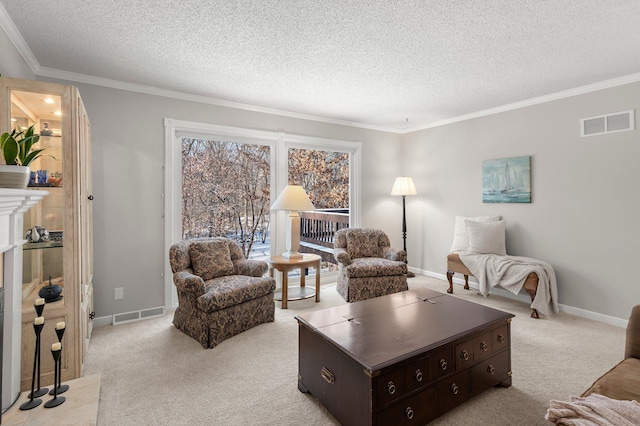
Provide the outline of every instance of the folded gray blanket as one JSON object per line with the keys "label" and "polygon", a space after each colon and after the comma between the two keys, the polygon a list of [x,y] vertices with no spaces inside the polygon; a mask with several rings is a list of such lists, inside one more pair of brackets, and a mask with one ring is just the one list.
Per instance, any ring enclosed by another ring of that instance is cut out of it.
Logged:
{"label": "folded gray blanket", "polygon": [[559,425],[584,426],[636,426],[640,425],[640,404],[636,401],[615,400],[599,394],[592,394],[586,397],[571,397],[571,401],[551,401],[550,406],[545,416],[546,420]]}
{"label": "folded gray blanket", "polygon": [[480,293],[486,297],[493,287],[499,284],[503,288],[515,294],[521,290],[527,277],[531,272],[535,272],[539,279],[535,297],[530,307],[545,315],[559,312],[558,300],[557,283],[554,269],[549,263],[532,258],[516,256],[488,254],[479,254],[467,252],[459,252],[460,259],[478,281]]}

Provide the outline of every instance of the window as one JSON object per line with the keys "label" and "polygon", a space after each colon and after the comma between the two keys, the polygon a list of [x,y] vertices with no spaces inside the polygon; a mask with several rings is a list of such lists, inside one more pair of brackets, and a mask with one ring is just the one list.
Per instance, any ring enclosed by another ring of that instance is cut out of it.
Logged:
{"label": "window", "polygon": [[[246,174],[259,176],[265,186],[269,188],[269,198],[274,200],[288,182],[289,176],[289,152],[297,153],[306,150],[316,150],[323,151],[324,158],[348,158],[348,218],[352,226],[358,226],[360,219],[359,205],[360,189],[360,143],[287,134],[282,132],[263,131],[165,119],[165,191],[164,195],[165,243],[164,257],[168,259],[169,248],[174,243],[181,240],[183,236],[183,223],[182,212],[186,204],[189,209],[194,201],[183,200],[183,149],[187,149],[186,155],[193,154],[193,160],[197,161],[199,150],[225,148],[229,151],[225,155],[233,154],[239,156],[243,150],[248,151],[254,150],[261,152],[260,160],[265,162],[264,174]],[[285,247],[284,232],[278,232],[285,229],[285,216],[283,212],[270,212],[268,222],[270,229],[270,255],[283,252]],[[165,261],[164,279],[165,285],[165,307],[170,308],[177,305],[177,298],[173,283],[169,262]],[[203,227],[196,219],[190,218],[186,235],[201,232]],[[229,171],[218,170],[216,175],[205,176],[202,168],[199,179],[220,179],[230,176]],[[240,218],[245,217],[250,208],[237,206],[238,210],[229,213],[230,217]],[[322,281],[335,280],[330,275],[322,272]],[[192,196],[205,198],[213,195],[201,193]],[[255,221],[251,220],[243,223],[255,225]]]}

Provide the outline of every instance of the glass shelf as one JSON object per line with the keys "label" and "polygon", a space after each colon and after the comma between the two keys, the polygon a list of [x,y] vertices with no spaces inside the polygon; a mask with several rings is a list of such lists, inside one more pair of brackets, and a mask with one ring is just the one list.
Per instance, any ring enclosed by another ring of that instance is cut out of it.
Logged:
{"label": "glass shelf", "polygon": [[51,183],[46,183],[48,184],[30,184],[29,183],[28,188],[61,188],[64,186],[60,185],[55,185]]}
{"label": "glass shelf", "polygon": [[63,247],[63,242],[61,241],[47,241],[45,242],[31,243],[27,243],[23,245],[23,250],[27,250],[42,249],[52,248]]}

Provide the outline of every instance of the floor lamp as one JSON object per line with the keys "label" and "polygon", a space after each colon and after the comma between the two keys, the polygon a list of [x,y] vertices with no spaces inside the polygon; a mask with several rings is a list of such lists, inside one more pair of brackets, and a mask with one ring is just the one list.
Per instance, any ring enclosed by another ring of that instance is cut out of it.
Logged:
{"label": "floor lamp", "polygon": [[[406,218],[405,199],[406,195],[417,195],[417,194],[412,178],[404,176],[402,177],[396,177],[393,187],[391,191],[391,195],[397,196],[398,195],[402,195],[403,216],[402,225],[402,232],[403,236],[404,248],[405,252],[407,251],[406,242]],[[408,270],[407,271],[407,278],[415,277],[415,274]],[[405,263],[408,263],[408,261],[405,257]]]}
{"label": "floor lamp", "polygon": [[293,259],[299,259],[304,256],[298,252],[300,241],[300,219],[298,211],[316,210],[314,206],[307,195],[302,186],[296,185],[287,185],[272,205],[270,210],[280,210],[289,211],[289,220],[287,223],[286,244],[287,252],[282,254],[283,257]]}

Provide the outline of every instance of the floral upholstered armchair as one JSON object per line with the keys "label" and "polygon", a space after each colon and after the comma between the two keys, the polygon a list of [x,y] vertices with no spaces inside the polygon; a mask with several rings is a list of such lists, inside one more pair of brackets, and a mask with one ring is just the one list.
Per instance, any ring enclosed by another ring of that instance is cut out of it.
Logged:
{"label": "floral upholstered armchair", "polygon": [[275,307],[274,296],[275,282],[273,278],[263,276],[268,269],[268,264],[262,261],[246,259],[240,247],[235,241],[224,238],[184,240],[170,247],[170,262],[173,274],[173,281],[177,289],[179,303],[174,315],[173,323],[175,327],[196,340],[205,348],[213,348],[224,340],[260,324],[274,321]]}
{"label": "floral upholstered armchair", "polygon": [[389,238],[382,230],[363,228],[347,228],[336,231],[334,246],[334,256],[339,265],[337,292],[348,302],[352,302],[377,297],[402,291],[408,290],[407,277],[406,253],[404,250],[391,248]]}

